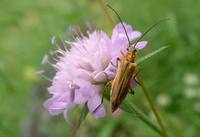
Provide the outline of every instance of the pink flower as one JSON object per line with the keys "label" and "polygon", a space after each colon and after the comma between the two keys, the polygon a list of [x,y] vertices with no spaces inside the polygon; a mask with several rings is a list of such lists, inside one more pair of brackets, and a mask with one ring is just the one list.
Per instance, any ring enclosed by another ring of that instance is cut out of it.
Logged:
{"label": "pink flower", "polygon": [[[89,33],[87,37],[80,38],[71,44],[71,50],[67,51],[59,49],[56,51],[63,55],[58,62],[53,65],[56,69],[57,72],[52,81],[52,85],[48,89],[49,93],[53,96],[45,102],[44,105],[51,115],[57,115],[64,112],[66,118],[67,111],[72,107],[78,104],[83,104],[87,102],[87,105],[90,113],[97,117],[104,117],[106,113],[105,108],[102,101],[102,94],[105,83],[115,78],[117,67],[113,65],[117,65],[116,60],[117,57],[121,57],[120,50],[126,53],[127,52],[128,42],[122,24],[117,24],[113,30],[111,38],[107,36],[106,32],[100,31],[96,31]],[[132,27],[124,23],[126,29],[129,37],[131,41],[141,36],[141,33],[137,31],[133,31]],[[148,42],[144,41],[143,42],[139,42],[136,46],[137,49],[141,49],[145,47]]]}

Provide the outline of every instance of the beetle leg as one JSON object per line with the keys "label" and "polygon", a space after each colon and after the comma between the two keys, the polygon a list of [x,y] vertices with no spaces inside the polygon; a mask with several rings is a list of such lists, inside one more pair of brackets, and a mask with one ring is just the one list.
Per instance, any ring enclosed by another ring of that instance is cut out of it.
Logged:
{"label": "beetle leg", "polygon": [[114,80],[110,80],[109,83],[109,84],[113,85],[112,84]]}
{"label": "beetle leg", "polygon": [[134,78],[137,84],[140,85],[141,85],[138,80],[137,78],[137,74],[138,75],[140,71],[139,67],[136,67],[135,71],[136,71]]}
{"label": "beetle leg", "polygon": [[128,87],[129,93],[133,95],[134,95],[134,90],[133,90],[131,85],[131,81],[130,80]]}
{"label": "beetle leg", "polygon": [[129,83],[129,93],[133,95],[134,95],[135,92],[134,91],[132,88],[131,84],[131,80]]}
{"label": "beetle leg", "polygon": [[135,74],[135,77],[139,72],[140,70],[137,64],[135,63],[131,63],[133,74]]}
{"label": "beetle leg", "polygon": [[137,84],[141,86],[141,85],[138,79],[136,78],[138,77],[134,77]]}
{"label": "beetle leg", "polygon": [[120,61],[121,63],[121,59],[118,57],[117,56],[116,65],[114,65],[111,61],[111,65],[115,67],[116,69],[118,66],[118,62]]}
{"label": "beetle leg", "polygon": [[126,55],[121,49],[120,51],[121,54],[125,59]]}
{"label": "beetle leg", "polygon": [[132,89],[129,93],[133,95],[135,94],[135,91],[133,90]]}
{"label": "beetle leg", "polygon": [[[133,71],[135,75],[133,78],[134,78],[135,82],[139,85],[140,85],[139,81],[137,79],[137,75],[139,74],[140,70],[136,63],[132,63],[133,67]],[[132,93],[130,94],[134,95],[134,91],[131,86],[131,82],[130,80],[129,86],[130,92],[128,93]]]}

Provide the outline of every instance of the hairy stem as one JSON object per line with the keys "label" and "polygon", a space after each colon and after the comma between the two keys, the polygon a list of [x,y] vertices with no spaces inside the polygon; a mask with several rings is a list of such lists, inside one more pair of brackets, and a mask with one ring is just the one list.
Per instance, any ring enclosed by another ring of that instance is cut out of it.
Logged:
{"label": "hairy stem", "polygon": [[154,104],[153,103],[153,102],[148,91],[140,77],[137,77],[137,78],[142,89],[146,98],[147,98],[147,100],[153,112],[160,127],[162,129],[163,137],[169,137],[167,133],[167,131],[165,127],[164,128],[164,124],[163,124],[159,114]]}
{"label": "hairy stem", "polygon": [[[129,113],[134,113],[132,114],[136,113],[136,114],[140,119],[142,121],[145,123],[151,128],[155,131],[160,135],[162,135],[162,133],[160,129],[154,124],[152,122],[146,115],[133,104],[126,101],[125,100],[121,108],[121,109]],[[129,110],[128,111],[122,107],[125,105],[128,109],[129,107]]]}

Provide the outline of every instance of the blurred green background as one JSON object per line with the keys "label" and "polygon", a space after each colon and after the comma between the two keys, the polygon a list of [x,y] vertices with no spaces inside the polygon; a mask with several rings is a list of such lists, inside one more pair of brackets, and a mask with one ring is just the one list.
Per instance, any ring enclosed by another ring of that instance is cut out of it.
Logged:
{"label": "blurred green background", "polygon": [[[51,83],[37,76],[36,71],[44,67],[41,63],[42,57],[53,49],[50,41],[52,36],[62,37],[66,37],[66,29],[70,24],[74,24],[84,26],[85,21],[91,21],[96,28],[104,30],[110,34],[112,29],[96,0],[20,0],[16,1],[6,0],[0,0],[0,137],[55,137],[72,136],[74,131],[69,128],[62,115],[55,117],[50,117],[41,104],[49,97],[46,87]],[[139,53],[140,57],[164,45],[169,45],[169,48],[153,57],[141,65],[142,70],[140,73],[145,82],[166,126],[172,137],[200,137],[200,86],[199,82],[200,62],[200,0],[194,0],[106,0],[106,2],[113,6],[120,14],[125,22],[131,24],[134,28],[143,32],[151,25],[157,21],[164,18],[169,17],[170,21],[165,22],[157,27],[145,37],[149,42],[148,47]],[[125,113],[117,117],[113,117],[108,111],[108,115],[102,119],[95,119],[89,114],[76,135],[82,137],[109,137],[113,136],[120,137],[130,136],[135,137],[158,137],[158,135],[136,117]],[[155,119],[144,96],[138,86],[134,96],[129,95],[128,98],[148,115],[150,119],[156,123]],[[77,121],[80,114],[75,109],[70,116],[72,120]],[[116,22],[118,21],[113,13],[111,13]]]}

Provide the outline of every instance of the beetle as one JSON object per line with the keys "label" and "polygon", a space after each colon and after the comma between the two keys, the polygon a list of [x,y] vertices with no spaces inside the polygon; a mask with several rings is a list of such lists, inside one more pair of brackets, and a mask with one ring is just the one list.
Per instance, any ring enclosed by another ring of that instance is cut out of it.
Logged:
{"label": "beetle", "polygon": [[136,76],[138,74],[139,70],[139,68],[135,61],[136,61],[137,50],[136,47],[139,41],[151,30],[160,23],[169,19],[167,18],[160,20],[148,28],[136,42],[132,45],[128,36],[126,29],[120,16],[116,11],[115,9],[114,9],[109,5],[106,6],[108,7],[116,14],[122,25],[128,41],[127,55],[122,51],[120,51],[122,56],[122,58],[117,58],[117,63],[119,62],[120,64],[117,69],[117,71],[114,79],[111,83],[110,102],[111,100],[111,111],[114,112],[120,105],[125,98],[127,94],[131,91],[131,80],[134,79],[136,83],[140,85],[139,81],[137,81]]}
{"label": "beetle", "polygon": [[[117,109],[124,99],[130,90],[131,88],[131,80],[134,74],[138,73],[139,70],[137,65],[135,62],[137,50],[136,51],[135,45],[139,42],[140,38],[138,40],[134,46],[133,45],[131,50],[130,46],[131,48],[131,43],[124,25],[122,20],[118,13],[109,5],[107,5],[110,9],[114,11],[114,12],[118,17],[121,23],[124,30],[129,44],[127,50],[127,54],[126,54],[122,51],[120,51],[122,56],[122,58],[117,58],[117,65],[119,61],[119,65],[114,79],[111,83],[112,83],[111,88],[110,96],[111,106],[111,111],[113,112]],[[134,78],[136,77],[135,75]]]}
{"label": "beetle", "polygon": [[124,99],[130,90],[131,88],[131,80],[133,75],[137,73],[138,73],[139,70],[137,64],[135,63],[136,53],[137,52],[135,49],[132,51],[128,51],[128,53],[126,54],[121,51],[122,56],[124,56],[120,59],[119,57],[118,60],[120,63],[120,64],[117,70],[116,75],[113,81],[112,80],[111,93],[110,97],[111,103],[111,111],[113,112],[117,109]]}

